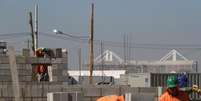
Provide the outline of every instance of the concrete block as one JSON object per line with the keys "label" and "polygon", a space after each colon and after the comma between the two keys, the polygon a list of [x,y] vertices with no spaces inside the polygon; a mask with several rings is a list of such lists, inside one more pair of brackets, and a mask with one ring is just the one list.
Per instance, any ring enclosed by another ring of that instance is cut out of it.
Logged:
{"label": "concrete block", "polygon": [[5,76],[11,75],[10,69],[9,68],[7,69],[0,69],[0,76],[4,76],[7,75]]}
{"label": "concrete block", "polygon": [[5,76],[0,76],[0,81],[3,81],[1,82],[6,81],[11,81],[11,76],[7,76],[9,75]]}
{"label": "concrete block", "polygon": [[41,97],[42,95],[42,90],[40,86],[41,85],[33,85],[31,89],[32,89],[31,92],[33,94],[30,94],[34,97]]}
{"label": "concrete block", "polygon": [[30,57],[30,49],[23,49],[22,51],[22,55],[26,57]]}
{"label": "concrete block", "polygon": [[22,82],[28,82],[32,81],[32,76],[19,76],[19,80]]}
{"label": "concrete block", "polygon": [[75,87],[65,86],[65,84],[63,88],[62,86],[62,91],[65,92],[81,92],[83,90],[79,87]]}
{"label": "concrete block", "polygon": [[61,63],[62,63],[62,58],[55,58],[57,59],[52,59],[52,63],[56,64]]}
{"label": "concrete block", "polygon": [[[0,98],[3,96],[3,92],[2,85],[0,85]],[[1,101],[2,100],[0,100],[0,101]]]}
{"label": "concrete block", "polygon": [[54,69],[58,69],[58,68],[57,64],[52,64],[51,68]]}
{"label": "concrete block", "polygon": [[155,95],[150,93],[142,93],[144,94],[134,93],[136,94],[132,94],[132,101],[155,101]]}
{"label": "concrete block", "polygon": [[84,96],[100,96],[101,94],[101,89],[99,88],[83,88]]}
{"label": "concrete block", "polygon": [[52,82],[54,82],[58,81],[58,77],[54,76],[52,76]]}
{"label": "concrete block", "polygon": [[32,90],[31,92],[32,88],[30,85],[26,85],[28,86],[25,86],[25,88],[23,88],[25,96],[26,97],[32,97]]}
{"label": "concrete block", "polygon": [[32,69],[28,70],[23,69],[25,70],[19,69],[18,70],[19,76],[28,76],[32,75]]}
{"label": "concrete block", "polygon": [[48,93],[47,96],[47,101],[82,101],[81,98],[81,94],[80,93],[76,93],[75,91],[75,93],[61,92],[56,92],[52,93]]}
{"label": "concrete block", "polygon": [[135,93],[139,93],[139,89],[137,88],[131,87],[133,88],[127,87],[129,88],[125,88],[125,91],[128,92]]}
{"label": "concrete block", "polygon": [[62,75],[62,71],[64,70],[60,69],[54,69],[53,68],[52,73],[53,76]]}
{"label": "concrete block", "polygon": [[119,95],[120,93],[120,89],[116,88],[102,88],[101,91],[102,89],[102,94],[103,96],[108,95],[115,95],[113,94],[117,95],[115,94]]}
{"label": "concrete block", "polygon": [[19,63],[23,64],[21,63],[25,63],[25,57],[21,56],[19,56],[16,58],[16,62],[17,64]]}
{"label": "concrete block", "polygon": [[44,64],[42,63],[47,64],[52,63],[52,60],[49,58],[32,58],[34,57],[30,58],[32,60],[28,60],[33,64],[38,64],[39,63]]}
{"label": "concrete block", "polygon": [[21,101],[32,101],[32,98],[23,98],[23,100]]}
{"label": "concrete block", "polygon": [[32,98],[32,101],[38,101],[38,98]]}
{"label": "concrete block", "polygon": [[65,64],[66,63],[67,65],[68,61],[68,58],[67,57],[63,57],[61,62]]}
{"label": "concrete block", "polygon": [[7,85],[3,85],[2,87],[2,91],[3,95],[1,96],[5,97],[8,96],[7,93]]}
{"label": "concrete block", "polygon": [[3,64],[8,64],[9,63],[8,58],[8,56],[1,56],[0,59],[0,63]]}
{"label": "concrete block", "polygon": [[[11,65],[7,64],[2,64],[0,63],[1,70],[2,69],[10,69],[9,66]],[[1,57],[0,59],[1,61]]]}
{"label": "concrete block", "polygon": [[85,97],[80,101],[96,101],[97,99],[97,97]]}
{"label": "concrete block", "polygon": [[8,86],[7,91],[7,97],[14,97],[13,88],[12,86]]}
{"label": "concrete block", "polygon": [[44,84],[43,89],[42,97],[46,97],[48,92],[49,87],[47,86],[49,85],[45,85]]}
{"label": "concrete block", "polygon": [[157,92],[157,88],[155,87],[150,88],[146,87],[148,88],[139,88],[139,93],[148,93]]}
{"label": "concrete block", "polygon": [[6,101],[6,99],[4,98],[0,98],[0,101]]}
{"label": "concrete block", "polygon": [[61,91],[61,87],[58,85],[50,85],[49,88],[49,92],[60,92]]}

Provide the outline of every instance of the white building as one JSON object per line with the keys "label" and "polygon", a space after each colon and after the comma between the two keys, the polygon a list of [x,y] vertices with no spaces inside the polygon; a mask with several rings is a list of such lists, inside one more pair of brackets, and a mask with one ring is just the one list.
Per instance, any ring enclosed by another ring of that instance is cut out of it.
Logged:
{"label": "white building", "polygon": [[[94,67],[93,76],[112,76],[117,79],[118,77],[119,79],[121,74],[131,73],[161,73],[180,72],[196,72],[196,65],[194,61],[188,59],[179,53],[178,51],[174,50],[171,51],[163,57],[158,61],[136,61],[132,60],[127,62],[129,63],[124,63],[123,59],[121,59],[118,55],[111,51],[107,50],[101,55],[100,55],[94,59]],[[69,70],[68,73],[72,76],[89,76],[89,72],[87,67],[83,67],[83,68],[81,71],[77,70]]]}

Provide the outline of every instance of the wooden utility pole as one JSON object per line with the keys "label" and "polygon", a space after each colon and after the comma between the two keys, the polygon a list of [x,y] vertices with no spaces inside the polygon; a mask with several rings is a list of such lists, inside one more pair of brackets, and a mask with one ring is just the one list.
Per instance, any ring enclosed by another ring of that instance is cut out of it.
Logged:
{"label": "wooden utility pole", "polygon": [[27,49],[30,49],[30,40],[28,38],[27,43]]}
{"label": "wooden utility pole", "polygon": [[89,83],[92,84],[93,82],[93,72],[94,58],[93,45],[93,41],[94,27],[94,6],[93,2],[91,6],[92,8],[91,16],[90,23],[90,31],[89,35],[90,33],[89,38],[89,72],[90,70]]}
{"label": "wooden utility pole", "polygon": [[36,50],[38,47],[38,5],[35,5],[35,31],[34,29],[35,33],[35,38],[36,42],[35,40]]}
{"label": "wooden utility pole", "polygon": [[19,81],[17,68],[16,59],[14,47],[8,47],[9,61],[10,66],[11,76],[12,80],[13,92],[15,99],[14,101],[20,101],[20,92]]}
{"label": "wooden utility pole", "polygon": [[36,42],[35,38],[35,34],[33,29],[33,25],[32,12],[29,12],[29,22],[31,31],[32,43],[32,50],[34,55],[35,55],[36,47],[35,42],[36,44],[35,40]]}

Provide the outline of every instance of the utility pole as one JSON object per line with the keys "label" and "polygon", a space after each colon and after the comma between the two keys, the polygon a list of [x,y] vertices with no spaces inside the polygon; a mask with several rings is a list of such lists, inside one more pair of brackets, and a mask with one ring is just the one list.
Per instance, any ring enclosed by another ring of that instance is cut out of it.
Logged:
{"label": "utility pole", "polygon": [[29,22],[31,31],[32,43],[32,50],[34,55],[35,55],[36,47],[35,42],[36,44],[35,40],[36,42],[35,37],[36,37],[34,33],[33,26],[32,12],[29,12]]}
{"label": "utility pole", "polygon": [[104,75],[104,62],[103,49],[103,42],[101,40],[101,58],[102,62],[101,60],[101,65],[102,69],[101,67],[102,71],[102,82],[105,82]]}
{"label": "utility pole", "polygon": [[124,33],[123,40],[123,47],[124,57],[124,61],[123,66],[124,64],[124,68],[126,68],[126,61],[127,63],[126,58],[126,35]]}
{"label": "utility pole", "polygon": [[129,62],[129,37],[127,33],[126,35],[126,52],[127,50],[126,54],[127,52],[126,56],[127,60],[126,58],[127,61],[126,62],[128,66]]}
{"label": "utility pole", "polygon": [[81,45],[78,51],[79,57],[79,75],[81,79],[81,77],[82,65],[82,58],[81,49]]}
{"label": "utility pole", "polygon": [[94,6],[93,2],[91,6],[92,8],[91,16],[90,23],[90,31],[89,35],[90,33],[89,38],[89,72],[90,70],[89,83],[92,84],[93,82],[93,73],[94,59],[93,45],[93,41],[94,27]]}
{"label": "utility pole", "polygon": [[28,38],[27,43],[27,49],[30,49],[30,40]]}
{"label": "utility pole", "polygon": [[38,46],[38,5],[36,3],[35,8],[35,27],[34,32],[35,30],[35,37],[36,35],[35,40],[36,40],[35,43],[36,46],[35,46],[37,50]]}

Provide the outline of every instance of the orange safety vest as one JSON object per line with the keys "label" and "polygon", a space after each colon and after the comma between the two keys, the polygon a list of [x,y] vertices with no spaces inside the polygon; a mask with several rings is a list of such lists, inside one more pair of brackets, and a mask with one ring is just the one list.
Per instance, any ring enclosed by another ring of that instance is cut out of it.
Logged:
{"label": "orange safety vest", "polygon": [[125,101],[124,98],[124,96],[111,95],[109,96],[105,96],[98,99],[95,101]]}
{"label": "orange safety vest", "polygon": [[179,92],[178,96],[175,97],[171,95],[166,91],[162,96],[161,94],[160,101],[190,101],[188,94],[184,92]]}

